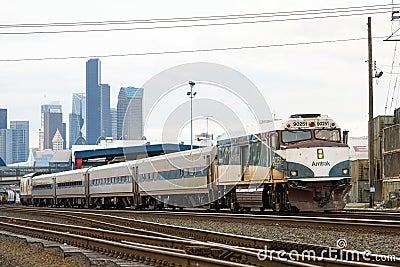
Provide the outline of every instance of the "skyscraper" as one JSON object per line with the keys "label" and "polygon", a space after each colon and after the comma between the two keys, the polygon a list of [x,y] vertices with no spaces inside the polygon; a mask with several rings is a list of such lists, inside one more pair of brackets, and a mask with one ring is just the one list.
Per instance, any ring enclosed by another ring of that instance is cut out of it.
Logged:
{"label": "skyscraper", "polygon": [[86,106],[86,98],[85,94],[81,93],[75,93],[72,97],[72,111],[69,115],[69,147],[71,148],[75,143],[77,139],[81,137],[85,138],[86,136],[85,128]]}
{"label": "skyscraper", "polygon": [[96,144],[97,140],[101,135],[101,105],[100,82],[101,68],[99,59],[91,59],[86,62],[86,140],[88,144]]}
{"label": "skyscraper", "polygon": [[8,129],[0,129],[0,158],[5,162],[3,163],[9,164],[13,163],[12,156],[12,130]]}
{"label": "skyscraper", "polygon": [[29,121],[10,121],[10,128],[12,131],[12,160],[14,163],[17,162],[23,162],[27,161],[29,154]]}
{"label": "skyscraper", "polygon": [[[39,149],[41,150],[50,148],[47,146],[45,146],[45,134],[44,119],[45,113],[61,113],[62,115],[62,108],[61,103],[60,105],[58,101],[54,101],[47,104],[45,104],[41,106],[41,127],[39,130]],[[50,139],[51,140],[52,136]]]}
{"label": "skyscraper", "polygon": [[71,148],[75,144],[78,139],[78,138],[82,137],[82,133],[81,131],[83,124],[83,119],[80,115],[72,113],[70,113],[69,116],[69,148]]}
{"label": "skyscraper", "polygon": [[111,125],[112,131],[112,136],[114,140],[116,140],[118,139],[117,132],[118,118],[117,114],[117,109],[115,108],[110,108]]}
{"label": "skyscraper", "polygon": [[53,149],[53,146],[52,141],[58,129],[64,141],[63,144],[63,149],[65,149],[66,131],[66,124],[62,122],[62,113],[54,113],[46,112],[48,113],[44,113],[44,149]]}
{"label": "skyscraper", "polygon": [[101,110],[100,108],[101,126],[101,136],[104,137],[108,137],[112,136],[111,120],[110,113],[110,86],[107,84],[100,84],[100,102]]}
{"label": "skyscraper", "polygon": [[7,109],[0,108],[0,129],[7,129]]}
{"label": "skyscraper", "polygon": [[118,139],[131,140],[138,140],[142,139],[143,135],[142,110],[142,107],[144,88],[126,87],[121,87],[118,97],[117,112],[117,133]]}

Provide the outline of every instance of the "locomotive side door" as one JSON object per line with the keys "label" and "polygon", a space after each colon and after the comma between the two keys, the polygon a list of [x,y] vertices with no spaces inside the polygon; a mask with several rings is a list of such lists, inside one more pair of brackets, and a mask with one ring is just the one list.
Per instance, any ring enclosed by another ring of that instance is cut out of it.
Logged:
{"label": "locomotive side door", "polygon": [[270,132],[268,135],[268,144],[270,149],[269,150],[270,155],[269,156],[271,160],[270,169],[271,167],[270,173],[270,177],[271,179],[278,178],[283,178],[283,176],[279,175],[279,177],[274,177],[281,172],[274,172],[274,169],[280,169],[283,163],[282,164],[282,159],[279,155],[274,152],[275,151],[279,149],[279,142],[278,133],[276,132]]}

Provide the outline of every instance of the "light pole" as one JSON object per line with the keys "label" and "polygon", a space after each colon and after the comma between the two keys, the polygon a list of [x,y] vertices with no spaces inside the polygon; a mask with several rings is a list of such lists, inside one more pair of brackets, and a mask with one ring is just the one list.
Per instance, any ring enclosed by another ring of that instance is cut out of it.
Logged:
{"label": "light pole", "polygon": [[190,98],[190,118],[191,136],[191,151],[193,148],[193,106],[192,102],[194,97],[196,96],[197,92],[193,92],[193,88],[195,84],[195,82],[191,81],[189,81],[190,88],[190,92],[187,92],[187,94]]}

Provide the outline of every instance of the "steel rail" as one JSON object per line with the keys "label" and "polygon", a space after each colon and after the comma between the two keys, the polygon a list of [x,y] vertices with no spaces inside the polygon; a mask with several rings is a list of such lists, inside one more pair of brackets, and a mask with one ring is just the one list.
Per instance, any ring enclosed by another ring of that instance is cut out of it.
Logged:
{"label": "steel rail", "polygon": [[[250,252],[244,250],[236,249],[236,253],[240,252],[244,256],[253,260],[245,264],[224,260],[214,259],[195,255],[191,255],[183,253],[178,253],[178,250],[172,251],[161,247],[151,246],[144,246],[142,244],[131,242],[119,242],[101,239],[93,237],[79,235],[68,232],[63,232],[23,225],[19,225],[14,223],[0,222],[1,227],[9,231],[32,235],[39,238],[51,240],[101,252],[109,255],[115,257],[143,262],[149,264],[155,264],[164,265],[171,264],[174,266],[208,266],[212,267],[219,266],[247,266],[257,264],[256,266],[271,266],[275,267],[292,266],[300,266],[307,267],[320,266],[305,263],[297,262],[286,259],[282,259],[274,257],[270,260],[265,262],[258,260],[256,253]],[[235,249],[230,248],[232,253]]]}
{"label": "steel rail", "polygon": [[[255,266],[281,266],[283,260],[288,266],[383,266],[367,263],[358,263],[351,261],[339,261],[327,258],[313,259],[306,259],[304,262],[310,265],[299,265],[292,263],[290,259],[300,256],[293,253],[288,253],[283,257],[279,257],[279,252],[275,251],[265,258],[266,261],[260,260],[259,254],[254,252],[244,250],[240,248],[218,244],[169,239],[150,236],[148,241],[145,236],[133,235],[127,235],[126,233],[90,228],[85,229],[78,226],[46,222],[42,221],[23,219],[0,216],[0,225],[10,230],[10,225],[14,225],[13,231],[17,230],[26,233],[26,230],[22,231],[21,226],[30,231],[34,231],[34,235],[62,242],[72,243],[73,245],[87,248],[91,246],[80,239],[87,237],[100,240],[106,240],[143,248],[160,251],[163,256],[165,252],[179,253],[188,252],[188,248],[195,255],[200,257],[205,255],[197,255],[195,252],[207,250],[207,248],[215,254],[224,255],[235,262],[247,264]],[[104,246],[96,246],[95,249],[101,249],[120,257],[129,257],[125,249],[122,251],[119,249],[112,250]],[[55,233],[65,233],[74,238],[73,240],[63,237],[55,237]],[[143,257],[142,254],[136,252],[136,257]],[[153,256],[152,260],[162,260]],[[11,224],[6,221],[12,222]]]}

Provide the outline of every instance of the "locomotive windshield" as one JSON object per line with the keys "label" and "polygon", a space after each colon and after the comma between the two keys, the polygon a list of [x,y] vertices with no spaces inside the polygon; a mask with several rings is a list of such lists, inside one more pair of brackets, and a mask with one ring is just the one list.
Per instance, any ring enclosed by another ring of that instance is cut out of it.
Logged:
{"label": "locomotive windshield", "polygon": [[282,141],[285,143],[299,142],[300,141],[311,140],[312,136],[311,131],[309,130],[294,130],[292,131],[283,131],[282,134]]}
{"label": "locomotive windshield", "polygon": [[331,141],[336,141],[334,142],[340,141],[340,132],[338,129],[326,130],[328,129],[324,129],[320,130],[315,130],[315,138],[317,139]]}

